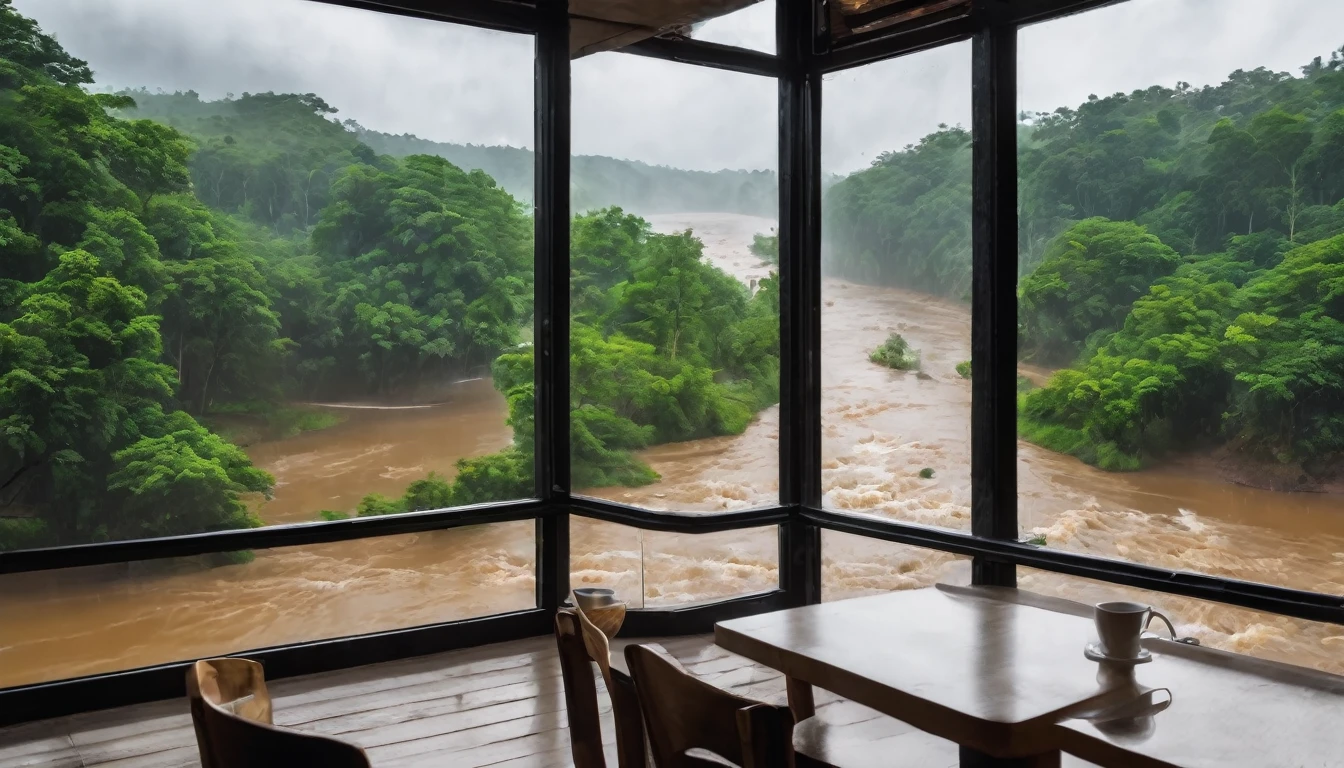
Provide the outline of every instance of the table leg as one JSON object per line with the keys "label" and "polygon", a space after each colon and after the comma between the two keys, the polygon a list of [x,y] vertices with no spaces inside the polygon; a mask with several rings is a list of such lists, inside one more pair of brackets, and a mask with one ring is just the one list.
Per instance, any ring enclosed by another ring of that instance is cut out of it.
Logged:
{"label": "table leg", "polygon": [[1060,753],[1056,751],[1025,757],[1011,758],[997,758],[965,746],[959,746],[961,768],[1060,768]]}
{"label": "table leg", "polygon": [[796,723],[815,715],[815,707],[812,685],[790,677],[786,677],[786,687],[789,706],[794,716]]}

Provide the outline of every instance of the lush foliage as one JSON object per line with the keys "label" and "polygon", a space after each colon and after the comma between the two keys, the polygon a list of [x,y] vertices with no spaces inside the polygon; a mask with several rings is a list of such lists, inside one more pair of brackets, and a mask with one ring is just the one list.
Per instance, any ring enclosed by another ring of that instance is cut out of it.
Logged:
{"label": "lush foliage", "polygon": [[1189,448],[1219,440],[1230,441],[1257,457],[1313,468],[1344,451],[1344,307],[1337,288],[1344,283],[1344,235],[1291,249],[1273,268],[1254,270],[1241,288],[1226,278],[1226,255],[1193,261],[1153,286],[1145,296],[1135,302],[1121,329],[1109,337],[1082,366],[1055,374],[1048,385],[1025,396],[1022,409],[1023,432],[1032,439],[1111,468],[1133,468],[1172,449]]}
{"label": "lush foliage", "polygon": [[[1314,60],[1298,77],[1261,69],[1233,72],[1224,83],[1194,89],[1187,82],[1092,98],[1075,108],[1062,107],[1051,113],[1024,114],[1019,129],[1020,208],[1019,265],[1024,276],[1036,266],[1054,237],[1073,223],[1093,217],[1140,223],[1175,251],[1184,254],[1221,252],[1229,236],[1274,229],[1292,242],[1310,242],[1344,229],[1344,111],[1344,55],[1337,53],[1328,61]],[[970,282],[970,135],[961,127],[942,127],[915,144],[879,156],[869,168],[844,178],[828,190],[824,202],[827,267],[834,273],[852,279],[963,298]]]}
{"label": "lush foliage", "polygon": [[971,202],[971,135],[960,127],[944,127],[902,151],[882,153],[867,170],[843,178],[827,191],[823,204],[826,267],[833,273],[860,282],[899,286],[960,298],[970,290]]}
{"label": "lush foliage", "polygon": [[1041,264],[1021,281],[1019,311],[1022,355],[1047,365],[1072,363],[1090,337],[1113,332],[1123,321],[1131,305],[1158,278],[1173,273],[1181,260],[1177,253],[1133,222],[1113,222],[1099,217],[1081,221],[1059,235],[1046,250]]}
{"label": "lush foliage", "polygon": [[751,252],[765,261],[777,265],[779,261],[779,238],[777,234],[767,235],[759,233],[753,235],[753,241],[750,247]]}
{"label": "lush foliage", "polygon": [[899,370],[915,370],[920,367],[921,357],[919,352],[911,347],[905,339],[899,334],[894,333],[889,335],[885,342],[870,354],[870,360],[875,363]]}
{"label": "lush foliage", "polygon": [[[1329,62],[1313,61],[1299,79],[1262,70],[1235,73],[1223,85],[1202,89],[1158,89],[1091,102],[1076,113],[1059,112],[1041,121],[1038,135],[1070,147],[1042,165],[1052,169],[1067,160],[1080,183],[1063,199],[1064,176],[1056,178],[1058,215],[1071,209],[1133,219],[1186,256],[1178,260],[1168,247],[1132,230],[1123,247],[1089,244],[1097,288],[1082,288],[1081,261],[1071,260],[1072,278],[1060,271],[1023,280],[1023,351],[1056,361],[1082,350],[1077,368],[1056,373],[1047,386],[1023,396],[1020,426],[1026,438],[1112,469],[1133,469],[1173,451],[1223,444],[1247,458],[1297,467],[1308,476],[1328,476],[1344,452],[1344,316],[1337,289],[1344,279],[1344,123],[1344,57],[1338,54]],[[1102,129],[1087,123],[1100,119],[1109,126],[1118,151],[1142,150],[1148,158],[1141,173],[1107,172],[1101,157],[1082,158],[1079,139]],[[1049,247],[1048,254],[1078,250],[1072,229]],[[1077,226],[1129,227],[1133,225],[1087,221]],[[1042,312],[1045,301],[1057,302],[1055,310]]]}
{"label": "lush foliage", "polygon": [[[80,87],[91,80],[88,67],[65,52],[5,0],[0,2],[0,293],[0,548],[173,534],[257,525],[241,495],[270,492],[272,478],[253,467],[243,452],[201,426],[181,405],[210,395],[210,376],[237,388],[249,384],[233,367],[233,354],[266,354],[277,340],[267,298],[253,289],[254,262],[240,254],[210,214],[185,196],[191,143],[176,131],[148,121],[119,120],[106,109],[127,106],[124,98],[90,95]],[[210,313],[236,313],[238,338],[215,336]],[[210,291],[222,306],[185,310],[204,291]]]}
{"label": "lush foliage", "polygon": [[[195,194],[214,214],[216,231],[222,227],[257,257],[258,273],[240,280],[273,304],[270,337],[283,339],[267,371],[251,371],[251,379],[277,392],[313,396],[382,395],[410,392],[430,381],[488,365],[500,351],[517,345],[530,308],[531,226],[521,206],[481,171],[466,172],[439,157],[417,155],[398,159],[377,155],[347,127],[331,119],[337,110],[314,94],[249,94],[203,102],[196,93],[156,94],[132,90],[118,114],[149,117],[188,133],[196,147],[187,164]],[[248,307],[232,307],[218,296],[202,296],[183,307],[232,319]],[[194,233],[189,215],[178,215],[185,241]],[[254,351],[236,358],[258,363],[265,359]],[[211,405],[209,398],[198,397],[201,411]]]}
{"label": "lush foliage", "polygon": [[331,303],[325,308],[340,331],[338,338],[320,340],[308,362],[317,363],[315,370],[355,368],[363,375],[366,390],[382,394],[408,390],[425,379],[489,364],[500,351],[516,345],[530,306],[531,228],[513,199],[479,171],[468,174],[439,157],[413,156],[400,161],[350,165],[337,174],[332,186],[331,203],[322,211],[311,237],[322,273],[330,282]]}

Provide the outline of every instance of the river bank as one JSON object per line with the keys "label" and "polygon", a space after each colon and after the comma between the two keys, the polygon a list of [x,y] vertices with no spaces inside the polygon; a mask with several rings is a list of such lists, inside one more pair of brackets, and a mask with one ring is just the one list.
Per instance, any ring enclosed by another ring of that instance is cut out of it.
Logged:
{"label": "river bank", "polygon": [[304,403],[249,402],[237,404],[228,408],[216,410],[198,417],[199,422],[226,440],[244,448],[261,442],[283,440],[303,433],[324,430],[340,424],[343,419],[339,413]]}

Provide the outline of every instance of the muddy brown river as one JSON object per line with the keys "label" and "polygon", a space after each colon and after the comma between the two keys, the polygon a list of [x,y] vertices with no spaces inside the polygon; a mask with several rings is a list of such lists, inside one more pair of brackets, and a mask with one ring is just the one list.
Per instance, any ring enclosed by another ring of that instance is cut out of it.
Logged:
{"label": "muddy brown river", "polygon": [[[533,606],[533,523],[520,523],[261,551],[248,563],[207,569],[191,559],[0,578],[0,687],[37,682],[300,641],[400,628]],[[961,304],[898,290],[827,280],[823,287],[823,478],[828,508],[965,530],[970,526],[970,386],[953,368],[969,356],[969,310]],[[1067,457],[1019,443],[1022,535],[1043,537],[1047,546],[1344,596],[1344,498],[1335,495],[1274,493],[1232,485],[1213,478],[1194,461],[1129,475],[1104,473]],[[505,404],[486,379],[455,384],[433,408],[343,408],[346,420],[335,428],[249,447],[252,459],[277,477],[275,495],[259,509],[268,524],[308,521],[321,509],[350,510],[369,491],[398,495],[409,481],[435,470],[451,477],[456,459],[494,451],[510,443]],[[612,586],[634,605],[679,604],[773,588],[778,579],[774,529],[691,536],[645,532],[575,518],[572,524],[572,582]],[[658,509],[705,511],[759,506],[777,501],[778,409],[765,410],[743,435],[657,446],[643,455],[664,479],[646,488],[589,489],[588,494]],[[1344,674],[1344,629],[1020,568],[1023,587],[1087,602],[1123,594],[1152,602],[1205,644]],[[968,561],[949,555],[829,532],[824,534],[823,595],[828,600],[969,579]],[[708,258],[749,284],[769,270],[746,249],[753,233],[769,230],[770,220],[727,214],[651,216],[660,231],[691,228],[705,241]],[[894,330],[921,351],[923,375],[891,371],[869,363],[866,355]]]}

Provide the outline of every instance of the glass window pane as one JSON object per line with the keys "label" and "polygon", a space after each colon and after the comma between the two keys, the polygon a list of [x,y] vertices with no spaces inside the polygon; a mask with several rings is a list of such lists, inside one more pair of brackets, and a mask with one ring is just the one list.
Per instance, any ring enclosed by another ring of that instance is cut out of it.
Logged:
{"label": "glass window pane", "polygon": [[832,75],[825,78],[823,168],[829,181],[823,197],[822,379],[824,504],[831,509],[958,529],[970,528],[970,193],[971,173],[969,44],[958,44]]}
{"label": "glass window pane", "polygon": [[[1344,674],[1344,656],[1339,650],[1344,641],[1344,629],[1337,625],[1309,621],[1254,611],[1237,607],[1028,568],[1018,567],[1019,586],[1024,589],[1091,605],[1112,600],[1138,601],[1152,605],[1171,619],[1179,636],[1197,638],[1202,645],[1271,660],[1309,667],[1336,674]],[[1154,623],[1154,631],[1161,625]]]}
{"label": "glass window pane", "polygon": [[21,0],[0,10],[7,35],[31,28],[41,45],[9,46],[0,96],[8,184],[0,180],[0,240],[19,250],[0,280],[0,368],[16,376],[2,389],[5,442],[0,454],[0,549],[87,543],[442,507],[531,496],[531,369],[521,345],[531,340],[533,236],[530,216],[533,79],[531,37],[292,0],[163,3],[156,0]]}
{"label": "glass window pane", "polygon": [[[1261,18],[1232,24],[1200,2],[1138,0],[1022,29],[1019,67],[1021,203],[1019,312],[1022,396],[1019,409],[1021,535],[1044,545],[1185,570],[1344,596],[1344,497],[1338,493],[1344,442],[1344,307],[1324,286],[1344,276],[1344,164],[1333,159],[1344,145],[1344,57],[1335,31],[1344,20],[1344,6],[1291,1],[1260,9]],[[1082,48],[1091,52],[1061,71],[1060,54]]]}
{"label": "glass window pane", "polygon": [[571,518],[571,587],[609,587],[632,608],[659,608],[711,601],[778,589],[778,531],[775,526],[705,534],[679,534],[650,531],[575,516]]}
{"label": "glass window pane", "polygon": [[745,48],[773,54],[776,48],[776,0],[750,0],[752,4],[731,13],[698,24],[693,27],[691,35],[694,39]]}
{"label": "glass window pane", "polygon": [[778,284],[774,277],[777,138],[775,80],[608,52],[574,61],[574,119],[571,362],[573,485],[576,492],[649,508],[706,511],[775,504],[778,498]]}
{"label": "glass window pane", "polygon": [[831,531],[822,531],[822,601],[828,601],[859,597],[893,591],[928,587],[939,583],[961,585],[970,584],[970,558],[938,551],[883,541],[862,536]]}
{"label": "glass window pane", "polygon": [[0,667],[0,688],[116,671],[282,645],[426,625],[535,607],[535,523],[519,521],[458,529],[211,556],[137,562],[0,577]]}

